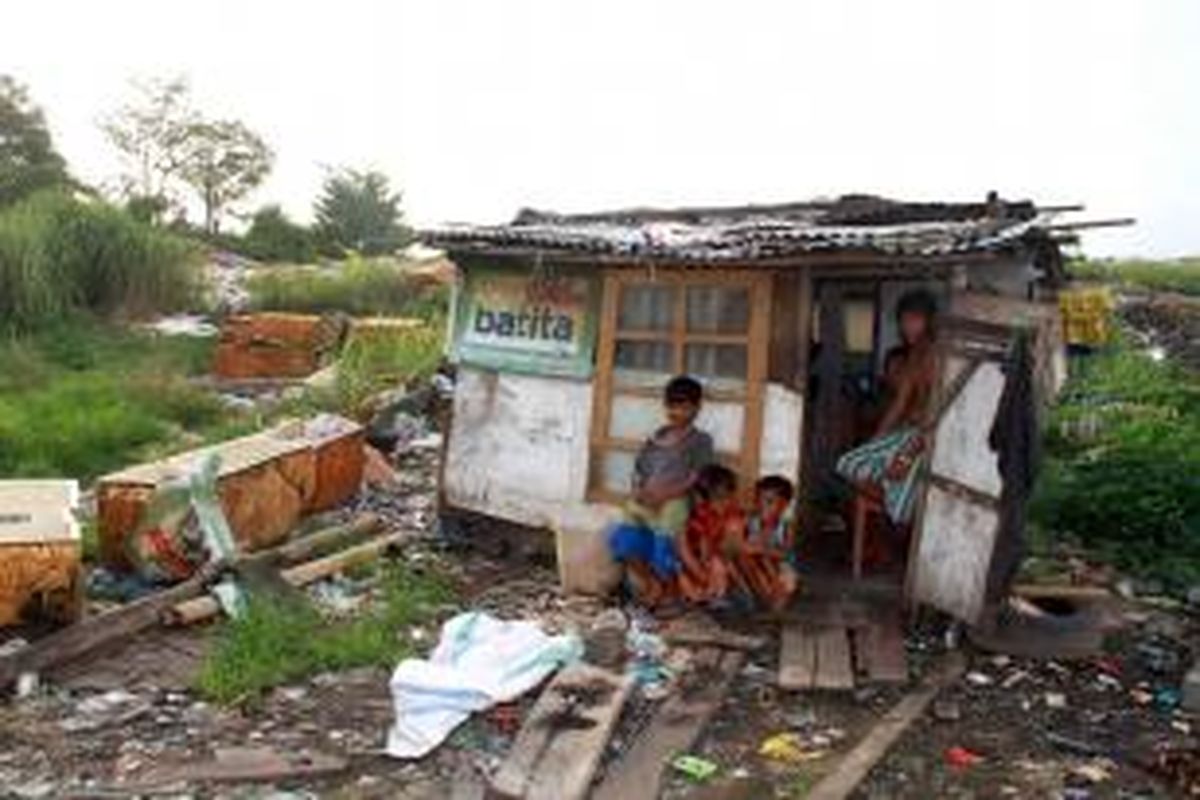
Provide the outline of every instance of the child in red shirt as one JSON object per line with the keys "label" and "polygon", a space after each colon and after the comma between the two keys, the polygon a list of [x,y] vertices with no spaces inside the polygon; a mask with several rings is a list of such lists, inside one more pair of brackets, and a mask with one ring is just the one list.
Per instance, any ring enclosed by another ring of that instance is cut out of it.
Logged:
{"label": "child in red shirt", "polygon": [[708,602],[724,597],[734,579],[733,565],[728,553],[736,551],[745,527],[745,517],[738,502],[736,476],[731,470],[719,465],[711,465],[701,470],[694,488],[696,497],[679,551],[682,568],[679,578],[679,588],[685,598],[693,602]]}

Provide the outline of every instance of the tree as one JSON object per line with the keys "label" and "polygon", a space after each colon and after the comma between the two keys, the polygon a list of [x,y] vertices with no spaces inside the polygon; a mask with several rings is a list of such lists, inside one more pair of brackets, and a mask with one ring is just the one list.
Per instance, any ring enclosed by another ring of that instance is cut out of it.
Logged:
{"label": "tree", "polygon": [[341,169],[328,176],[315,205],[315,215],[319,234],[323,240],[343,249],[353,249],[368,255],[390,252],[405,245],[411,239],[407,228],[402,224],[401,195],[390,191],[388,178],[380,172]]}
{"label": "tree", "polygon": [[55,148],[42,111],[31,100],[26,89],[9,76],[0,75],[0,207],[21,199],[40,189],[56,186],[70,186],[72,182],[68,174],[65,161]]}
{"label": "tree", "polygon": [[250,226],[243,240],[246,254],[261,260],[303,263],[313,261],[316,256],[314,237],[309,229],[290,220],[278,205],[267,205],[258,210],[253,216]]}
{"label": "tree", "polygon": [[201,120],[189,125],[183,147],[183,157],[179,173],[181,179],[198,194],[205,210],[205,230],[210,234],[218,233],[221,214],[232,203],[242,198],[263,182],[271,168],[274,154],[264,140],[239,121],[220,120],[212,121]]}
{"label": "tree", "polygon": [[150,221],[157,221],[173,206],[179,206],[174,191],[174,183],[183,166],[188,138],[192,127],[199,122],[199,115],[192,107],[189,86],[184,79],[178,77],[170,79],[153,79],[132,84],[138,97],[101,122],[101,128],[109,140],[119,150],[127,172],[122,178],[123,191],[132,210],[149,216]]}

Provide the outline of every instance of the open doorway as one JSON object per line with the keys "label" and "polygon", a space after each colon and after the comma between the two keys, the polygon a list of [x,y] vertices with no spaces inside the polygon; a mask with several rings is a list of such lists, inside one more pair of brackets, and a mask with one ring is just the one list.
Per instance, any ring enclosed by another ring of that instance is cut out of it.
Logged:
{"label": "open doorway", "polygon": [[813,309],[807,379],[806,430],[803,458],[803,482],[810,511],[804,558],[814,576],[862,576],[894,587],[903,582],[912,520],[893,520],[883,493],[864,504],[861,489],[839,475],[836,466],[840,457],[878,436],[894,396],[897,365],[902,364],[906,350],[897,321],[897,310],[903,298],[922,293],[931,299],[936,309],[945,309],[946,282],[919,278],[837,278],[816,279],[813,288]]}

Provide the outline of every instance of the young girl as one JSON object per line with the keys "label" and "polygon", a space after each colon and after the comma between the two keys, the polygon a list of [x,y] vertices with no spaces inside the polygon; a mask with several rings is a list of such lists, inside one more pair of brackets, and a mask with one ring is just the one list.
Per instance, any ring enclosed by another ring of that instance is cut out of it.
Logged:
{"label": "young girl", "polygon": [[710,465],[700,472],[694,488],[695,500],[679,550],[682,567],[679,578],[680,591],[684,598],[692,602],[700,603],[718,600],[726,595],[734,576],[732,562],[727,554],[737,549],[744,529],[745,519],[738,502],[736,477],[732,471],[720,465]]}

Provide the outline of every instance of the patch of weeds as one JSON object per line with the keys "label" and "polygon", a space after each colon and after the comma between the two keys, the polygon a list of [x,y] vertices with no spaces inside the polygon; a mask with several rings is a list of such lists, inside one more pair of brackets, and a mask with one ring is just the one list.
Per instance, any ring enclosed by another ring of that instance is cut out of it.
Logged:
{"label": "patch of weeds", "polygon": [[1096,355],[1077,369],[1052,418],[1045,459],[1031,508],[1036,543],[1044,548],[1061,539],[1080,544],[1099,557],[1137,575],[1157,579],[1178,590],[1200,581],[1200,379],[1167,362],[1157,362],[1118,343],[1110,352]]}
{"label": "patch of weeds", "polygon": [[1137,259],[1121,260],[1073,261],[1067,267],[1072,277],[1111,283],[1126,287],[1160,291],[1169,291],[1192,295],[1200,295],[1200,258],[1191,257],[1171,260],[1149,260]]}
{"label": "patch of weeds", "polygon": [[360,410],[364,402],[378,392],[428,378],[441,362],[444,351],[444,327],[440,324],[428,324],[391,334],[352,337],[343,349],[338,364],[335,391],[338,406],[353,414]]}
{"label": "patch of weeds", "polygon": [[261,310],[315,313],[341,312],[356,316],[394,315],[426,318],[446,306],[446,293],[443,288],[431,285],[406,271],[403,264],[384,258],[368,260],[357,256],[352,256],[341,265],[321,268],[297,267],[263,270],[252,276],[247,283],[252,308]]}
{"label": "patch of weeds", "polygon": [[216,644],[202,666],[196,687],[206,698],[223,704],[256,697],[269,688],[321,672],[373,665],[389,667],[415,651],[409,636],[410,627],[430,621],[437,607],[451,601],[453,594],[447,581],[439,575],[398,564],[388,564],[375,601],[365,614],[348,621],[326,621],[310,603],[291,604],[269,599],[255,599],[241,618],[224,622]]}

